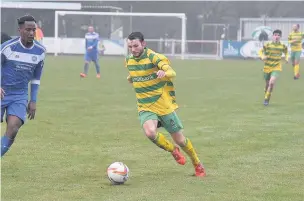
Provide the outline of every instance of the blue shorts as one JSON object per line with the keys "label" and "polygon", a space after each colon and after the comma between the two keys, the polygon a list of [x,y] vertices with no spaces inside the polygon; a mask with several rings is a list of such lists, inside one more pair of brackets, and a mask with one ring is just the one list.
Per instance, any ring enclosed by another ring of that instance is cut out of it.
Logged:
{"label": "blue shorts", "polygon": [[86,53],[85,56],[85,61],[97,61],[98,59],[98,52],[89,52],[91,53]]}
{"label": "blue shorts", "polygon": [[10,115],[16,116],[22,120],[22,123],[24,123],[26,119],[27,111],[27,102],[28,104],[27,96],[23,95],[5,95],[3,99],[1,101],[1,122],[3,122],[4,113],[6,113],[6,117]]}

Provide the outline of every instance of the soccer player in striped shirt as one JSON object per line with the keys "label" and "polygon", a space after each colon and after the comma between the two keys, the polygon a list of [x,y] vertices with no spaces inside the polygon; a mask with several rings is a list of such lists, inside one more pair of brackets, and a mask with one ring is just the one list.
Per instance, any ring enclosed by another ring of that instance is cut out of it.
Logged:
{"label": "soccer player in striped shirt", "polygon": [[[195,175],[199,177],[204,177],[206,173],[204,168],[189,138],[185,137],[182,132],[183,126],[175,111],[178,107],[175,98],[175,91],[172,78],[173,79],[176,75],[175,71],[173,70],[169,61],[164,55],[157,53],[146,47],[143,34],[139,32],[133,32],[128,37],[127,43],[131,53],[132,54],[126,57],[125,65],[129,72],[128,80],[133,86],[135,90],[140,121],[145,134],[149,139],[159,147],[171,153],[174,158],[179,164],[184,165],[186,160],[180,151],[179,147],[181,147],[191,159],[195,169]],[[157,127],[161,125],[171,134],[171,136],[177,145],[175,145],[171,142],[161,133],[157,131]]]}
{"label": "soccer player in striped shirt", "polygon": [[98,49],[99,38],[99,34],[95,32],[93,26],[89,26],[88,29],[88,33],[86,33],[85,38],[85,49],[86,47],[85,59],[84,72],[79,74],[82,78],[86,77],[88,73],[89,67],[90,62],[93,61],[95,65],[97,75],[95,76],[98,78],[100,78],[100,68],[98,54],[99,54]]}
{"label": "soccer player in striped shirt", "polygon": [[294,26],[293,24],[293,31],[289,34],[288,41],[291,47],[291,61],[294,71],[294,78],[295,80],[299,79],[300,75],[300,65],[299,67],[301,52],[302,54],[302,41],[304,38],[304,33],[299,31],[300,26],[299,24],[295,24]]}
{"label": "soccer player in striped shirt", "polygon": [[288,62],[288,49],[286,45],[281,43],[280,40],[282,34],[281,30],[275,30],[273,33],[273,40],[272,42],[265,45],[263,47],[259,52],[260,59],[261,58],[264,62],[264,76],[266,83],[265,91],[264,104],[265,106],[269,105],[270,98],[276,81],[279,75],[279,74],[282,70],[281,62],[283,53],[285,56],[285,60],[287,64]]}
{"label": "soccer player in striped shirt", "polygon": [[[18,131],[25,121],[28,112],[28,118],[31,120],[35,118],[37,96],[39,88],[42,71],[44,64],[45,54],[46,50],[41,44],[34,40],[36,25],[35,19],[31,16],[22,16],[18,21],[20,37],[7,41],[1,45],[1,122],[3,121],[4,113],[6,113],[6,119],[7,125],[5,133],[1,140],[1,156],[3,156],[9,149],[13,143]],[[28,103],[28,85],[31,81],[30,99]]]}

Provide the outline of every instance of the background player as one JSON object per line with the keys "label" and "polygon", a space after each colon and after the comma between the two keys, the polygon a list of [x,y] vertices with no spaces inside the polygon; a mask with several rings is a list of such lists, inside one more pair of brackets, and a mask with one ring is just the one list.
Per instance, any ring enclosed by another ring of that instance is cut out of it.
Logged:
{"label": "background player", "polygon": [[[9,149],[13,143],[19,129],[24,123],[28,112],[28,119],[34,119],[35,117],[37,96],[39,88],[40,82],[46,51],[44,47],[36,41],[34,41],[36,26],[36,20],[31,16],[22,16],[18,21],[20,36],[15,39],[10,40],[1,45],[1,121],[2,123],[4,114],[6,111],[6,117],[7,127],[4,135],[1,139],[1,156],[3,156]],[[28,104],[28,85],[31,80],[31,87],[30,100]]]}
{"label": "background player", "polygon": [[294,24],[293,27],[293,31],[289,34],[288,41],[291,47],[291,53],[290,58],[291,56],[291,61],[294,71],[294,78],[295,80],[299,79],[300,75],[300,65],[299,67],[301,52],[302,54],[302,39],[304,39],[304,33],[299,31],[300,27],[300,25],[298,24]]}
{"label": "background player", "polygon": [[288,61],[288,51],[287,46],[281,43],[280,40],[282,34],[281,30],[275,30],[273,33],[273,40],[272,42],[265,45],[263,47],[259,52],[260,59],[261,58],[264,62],[264,77],[266,82],[265,93],[264,104],[266,107],[269,103],[269,102],[275,83],[280,71],[282,71],[281,61],[282,59],[282,54],[286,54],[285,55],[286,64]]}
{"label": "background player", "polygon": [[98,46],[98,48],[99,54],[103,56],[104,54],[106,49],[102,41],[100,39]]}
{"label": "background player", "polygon": [[37,25],[36,29],[35,40],[39,42],[40,44],[44,44],[43,43],[44,34],[42,30],[41,25],[42,24],[40,20],[39,23]]}
{"label": "background player", "polygon": [[98,53],[99,34],[95,32],[93,26],[89,26],[88,29],[88,33],[86,33],[85,38],[85,49],[86,47],[85,59],[84,72],[79,74],[81,77],[85,77],[87,76],[90,62],[93,61],[95,65],[97,75],[95,76],[98,78],[100,78],[100,69],[98,56],[99,52]]}
{"label": "background player", "polygon": [[7,41],[12,39],[9,35],[3,32],[1,32],[1,44]]}
{"label": "background player", "polygon": [[154,143],[161,148],[171,153],[177,162],[182,165],[186,164],[185,158],[180,151],[178,146],[176,146],[168,140],[166,138],[162,133],[157,132],[158,122],[160,121],[162,126],[170,133],[175,143],[179,145],[190,157],[195,168],[195,175],[201,177],[205,176],[205,171],[190,140],[184,137],[182,130],[183,126],[175,111],[177,107],[175,100],[175,89],[174,91],[172,80],[176,75],[175,71],[171,68],[169,60],[164,55],[153,52],[152,50],[145,47],[146,45],[143,34],[139,32],[133,32],[128,37],[128,48],[132,54],[126,58],[126,66],[129,71],[128,81],[133,84],[136,93],[139,116],[145,135]]}

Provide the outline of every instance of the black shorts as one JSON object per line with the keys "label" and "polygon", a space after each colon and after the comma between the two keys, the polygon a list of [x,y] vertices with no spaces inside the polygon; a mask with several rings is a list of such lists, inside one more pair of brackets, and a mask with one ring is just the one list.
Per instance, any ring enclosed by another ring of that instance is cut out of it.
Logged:
{"label": "black shorts", "polygon": [[157,128],[163,127],[160,121],[158,121]]}

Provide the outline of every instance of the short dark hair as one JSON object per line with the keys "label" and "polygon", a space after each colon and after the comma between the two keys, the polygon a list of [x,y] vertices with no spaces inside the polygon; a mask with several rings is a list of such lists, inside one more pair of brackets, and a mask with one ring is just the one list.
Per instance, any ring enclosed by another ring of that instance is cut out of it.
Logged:
{"label": "short dark hair", "polygon": [[22,25],[27,21],[31,21],[36,23],[36,21],[34,17],[30,15],[27,15],[23,16],[17,19],[18,24],[19,26]]}
{"label": "short dark hair", "polygon": [[274,29],[273,34],[280,34],[278,35],[282,36],[282,31],[278,29],[276,30],[275,31]]}
{"label": "short dark hair", "polygon": [[140,32],[132,32],[128,37],[129,40],[133,40],[137,39],[141,41],[141,42],[144,41],[144,35]]}

